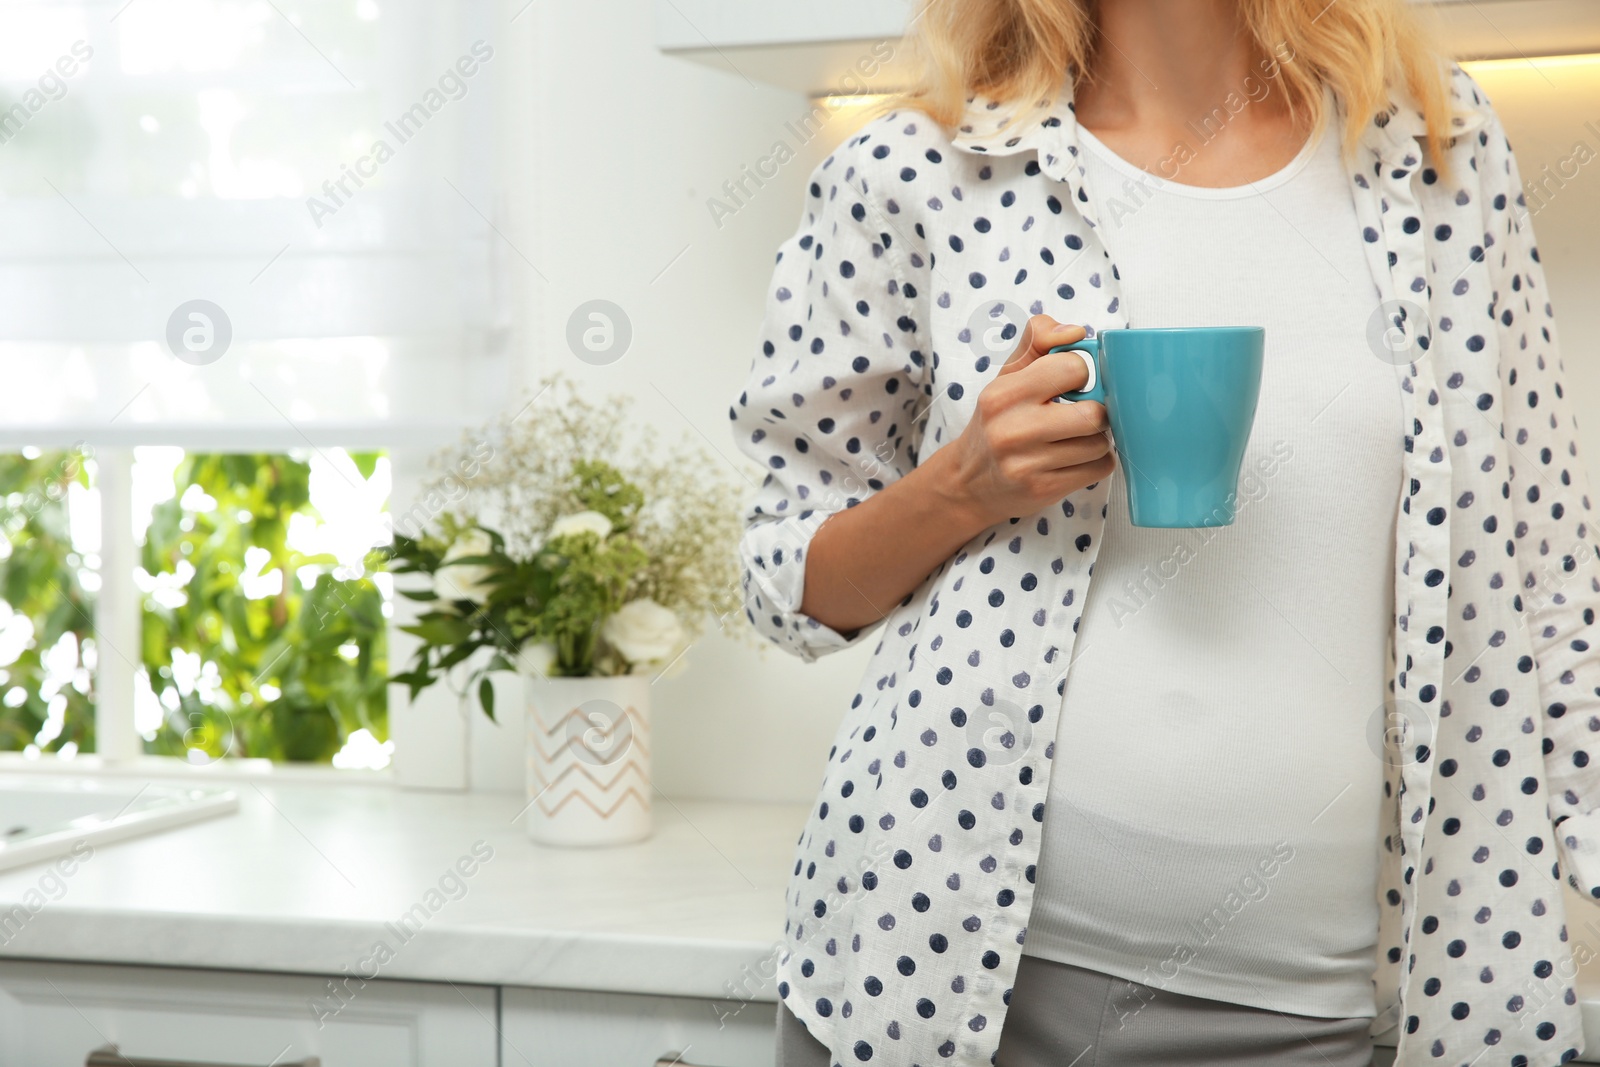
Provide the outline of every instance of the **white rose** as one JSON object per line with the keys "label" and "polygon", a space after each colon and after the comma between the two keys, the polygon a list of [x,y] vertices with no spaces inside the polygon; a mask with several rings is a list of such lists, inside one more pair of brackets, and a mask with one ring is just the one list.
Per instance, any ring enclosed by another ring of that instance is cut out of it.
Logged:
{"label": "white rose", "polygon": [[493,546],[488,534],[476,527],[461,534],[446,552],[434,577],[435,591],[444,601],[466,599],[481,602],[487,599],[490,589],[487,580],[492,568],[482,564],[454,564],[457,559],[485,555],[492,551]]}
{"label": "white rose", "polygon": [[521,675],[527,677],[547,677],[552,674],[557,658],[557,649],[547,642],[528,642],[521,647],[515,657],[514,664],[516,671]]}
{"label": "white rose", "polygon": [[558,518],[552,525],[548,534],[549,539],[577,533],[592,532],[602,541],[612,532],[612,524],[606,516],[598,512],[587,510]]}
{"label": "white rose", "polygon": [[682,649],[686,634],[675,613],[646,597],[627,602],[601,625],[601,637],[633,665],[656,664],[672,659]]}

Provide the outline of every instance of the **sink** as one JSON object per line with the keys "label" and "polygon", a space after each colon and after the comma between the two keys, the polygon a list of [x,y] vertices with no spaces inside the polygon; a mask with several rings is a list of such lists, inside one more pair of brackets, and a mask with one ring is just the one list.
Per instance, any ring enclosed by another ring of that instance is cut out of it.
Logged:
{"label": "sink", "polygon": [[73,778],[46,779],[33,775],[0,778],[0,871],[47,860],[69,853],[79,840],[95,846],[156,832],[237,811],[238,795],[225,788]]}

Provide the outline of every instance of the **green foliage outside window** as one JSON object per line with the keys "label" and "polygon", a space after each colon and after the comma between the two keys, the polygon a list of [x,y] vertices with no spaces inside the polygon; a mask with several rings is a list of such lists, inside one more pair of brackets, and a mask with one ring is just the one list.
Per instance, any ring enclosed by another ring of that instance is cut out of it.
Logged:
{"label": "green foliage outside window", "polygon": [[[0,596],[15,614],[31,623],[32,637],[16,660],[0,669],[0,750],[18,750],[31,743],[45,725],[52,701],[61,701],[62,730],[45,746],[53,751],[70,742],[85,750],[93,748],[93,702],[89,664],[93,663],[93,597],[79,578],[84,563],[71,543],[66,502],[69,484],[89,485],[81,454],[61,451],[29,456],[13,453],[0,455],[0,580]],[[47,671],[45,654],[52,653],[55,668],[71,665],[67,671]],[[23,625],[19,619],[8,618],[8,627]]]}
{"label": "green foliage outside window", "polygon": [[[227,756],[327,762],[355,729],[366,728],[380,741],[387,737],[385,622],[382,595],[371,579],[375,557],[360,576],[337,571],[334,557],[299,553],[287,544],[292,515],[317,516],[310,500],[310,464],[287,455],[188,454],[175,470],[175,496],[155,506],[139,561],[147,574],[181,579],[182,604],[170,605],[145,596],[140,656],[155,694],[164,698],[164,721],[145,747],[153,753],[211,758]],[[34,621],[37,640],[9,670],[10,682],[30,695],[17,707],[0,697],[0,748],[19,748],[32,741],[44,721],[43,671],[33,666],[54,635],[71,630],[92,647],[92,599],[77,582],[80,562],[72,552],[64,500],[47,500],[10,535],[11,555],[0,563],[0,596]],[[30,460],[18,455],[0,456],[0,490],[11,495],[45,483],[64,460],[59,453]],[[76,694],[68,687],[67,725],[47,750],[74,739],[82,750],[92,749],[93,693]],[[244,589],[254,570],[246,555],[252,547],[266,553],[258,575],[282,572],[282,587],[274,594],[250,598]],[[205,663],[199,684],[183,685],[174,665],[180,655]],[[351,454],[363,477],[371,477],[376,454]],[[210,499],[202,508],[185,507],[191,485]],[[302,567],[319,569],[309,589],[298,578]]]}
{"label": "green foliage outside window", "polygon": [[[175,473],[177,495],[155,507],[141,561],[147,573],[179,573],[182,560],[195,568],[183,590],[188,603],[175,609],[147,600],[143,629],[143,657],[156,693],[175,687],[174,651],[199,652],[218,669],[209,700],[197,688],[178,696],[179,707],[148,747],[169,755],[200,747],[211,755],[260,756],[283,760],[328,761],[352,731],[365,727],[381,740],[387,736],[385,629],[381,595],[369,576],[335,577],[333,556],[300,554],[288,545],[289,519],[295,513],[312,514],[309,464],[284,455],[194,454],[186,456]],[[259,573],[281,572],[284,577],[278,594],[251,600],[245,593],[246,551],[253,546],[269,554]],[[183,506],[184,493],[193,484],[216,502],[208,511],[190,511]],[[296,576],[305,565],[326,568],[306,590]],[[363,477],[372,475],[376,454],[353,455]]]}

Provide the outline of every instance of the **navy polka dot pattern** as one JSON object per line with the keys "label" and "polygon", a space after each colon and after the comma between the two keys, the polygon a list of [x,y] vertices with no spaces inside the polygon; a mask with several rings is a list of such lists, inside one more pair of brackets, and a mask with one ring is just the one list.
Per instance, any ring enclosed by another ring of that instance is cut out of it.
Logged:
{"label": "navy polka dot pattern", "polygon": [[[1004,128],[1007,108],[976,98],[954,137],[914,111],[875,119],[813,173],[798,233],[779,251],[759,353],[730,414],[738,446],[767,469],[741,544],[747,612],[757,630],[804,660],[876,637],[871,663],[836,735],[817,802],[797,843],[778,978],[780,997],[840,1063],[992,1065],[1026,931],[1058,715],[1078,621],[1103,528],[1107,483],[1091,485],[1038,514],[1016,517],[975,537],[871,629],[842,634],[801,613],[806,544],[822,521],[902,476],[962,429],[998,362],[972,331],[984,308],[1007,305],[1100,330],[1124,325],[1117,269],[1100,239],[1084,186],[1071,99],[1066,93],[1024,124]],[[1600,899],[1600,783],[1587,768],[1600,747],[1599,568],[1589,499],[1543,276],[1506,134],[1477,85],[1457,68],[1451,82],[1458,112],[1446,168],[1423,157],[1421,116],[1398,101],[1373,119],[1349,168],[1374,283],[1373,302],[1410,301],[1403,325],[1414,359],[1401,377],[1405,424],[1390,681],[1396,715],[1385,779],[1390,824],[1374,844],[1382,860],[1377,990],[1381,1021],[1401,1024],[1397,1063],[1535,1067],[1571,1060],[1583,1044],[1560,880]]]}

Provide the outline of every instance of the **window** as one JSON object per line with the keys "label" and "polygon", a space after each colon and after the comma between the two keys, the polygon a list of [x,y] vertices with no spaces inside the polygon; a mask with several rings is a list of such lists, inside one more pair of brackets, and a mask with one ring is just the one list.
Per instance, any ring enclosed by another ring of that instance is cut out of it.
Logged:
{"label": "window", "polygon": [[45,453],[35,449],[0,456],[0,490],[6,502],[6,541],[0,545],[0,692],[0,748],[71,755],[94,750],[94,666],[101,655],[131,660],[134,674],[133,725],[144,750],[204,764],[227,756],[331,762],[336,766],[380,768],[387,764],[386,633],[392,590],[387,574],[370,572],[372,534],[381,528],[389,476],[388,461],[376,454],[349,454],[339,450],[301,454],[186,453],[177,447],[136,448],[132,473],[134,529],[139,558],[133,576],[141,604],[139,640],[126,648],[105,647],[93,628],[101,549],[95,459],[81,450]]}
{"label": "window", "polygon": [[387,585],[362,562],[366,549],[384,540],[381,516],[394,474],[388,457],[430,450],[490,414],[513,380],[505,316],[498,293],[491,161],[495,29],[488,0],[354,0],[339,4],[253,0],[16,0],[0,51],[0,279],[0,486],[9,520],[0,621],[0,747],[130,758],[146,751],[205,761],[225,753],[375,766],[383,761]]}

